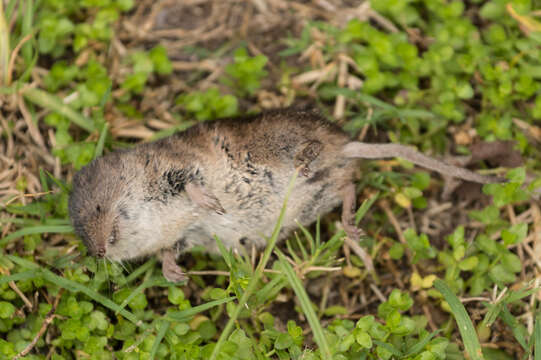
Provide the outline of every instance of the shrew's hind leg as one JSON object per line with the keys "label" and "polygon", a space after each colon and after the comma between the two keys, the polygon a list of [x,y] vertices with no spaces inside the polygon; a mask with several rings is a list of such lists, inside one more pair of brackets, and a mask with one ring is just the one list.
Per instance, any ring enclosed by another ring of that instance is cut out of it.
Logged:
{"label": "shrew's hind leg", "polygon": [[345,186],[342,191],[343,200],[342,211],[342,224],[347,236],[346,237],[346,242],[351,249],[362,259],[368,271],[373,273],[374,269],[372,260],[370,256],[358,243],[359,237],[364,235],[364,231],[356,226],[355,221],[356,201],[355,184],[351,182]]}
{"label": "shrew's hind leg", "polygon": [[355,186],[352,182],[343,188],[342,193],[343,198],[342,213],[342,224],[347,235],[354,240],[358,240],[359,237],[364,234],[363,230],[357,227],[355,223],[356,199]]}

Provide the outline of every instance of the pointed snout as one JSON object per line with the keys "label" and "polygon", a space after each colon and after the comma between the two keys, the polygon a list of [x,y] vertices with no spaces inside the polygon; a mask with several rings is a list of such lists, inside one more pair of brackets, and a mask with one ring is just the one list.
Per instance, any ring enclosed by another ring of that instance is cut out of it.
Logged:
{"label": "pointed snout", "polygon": [[85,244],[88,250],[89,255],[94,256],[98,258],[102,258],[106,255],[106,250],[105,246],[101,246],[98,244],[88,243],[90,242],[85,242]]}

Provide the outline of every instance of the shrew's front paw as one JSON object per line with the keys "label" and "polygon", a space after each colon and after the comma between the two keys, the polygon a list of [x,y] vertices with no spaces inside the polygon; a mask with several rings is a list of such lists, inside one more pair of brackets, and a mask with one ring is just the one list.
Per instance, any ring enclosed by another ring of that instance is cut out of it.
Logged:
{"label": "shrew's front paw", "polygon": [[183,282],[188,280],[188,277],[183,271],[177,264],[168,264],[164,262],[163,264],[162,262],[162,272],[164,277],[169,281],[175,283]]}
{"label": "shrew's front paw", "polygon": [[187,276],[180,267],[176,264],[176,259],[177,253],[172,249],[165,249],[158,255],[161,259],[162,263],[162,271],[163,275],[168,281],[176,283],[189,280]]}

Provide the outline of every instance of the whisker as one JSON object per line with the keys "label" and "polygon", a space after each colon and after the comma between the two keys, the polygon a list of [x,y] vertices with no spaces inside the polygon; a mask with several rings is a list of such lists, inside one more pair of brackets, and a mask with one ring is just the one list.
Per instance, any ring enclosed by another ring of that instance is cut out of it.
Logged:
{"label": "whisker", "polygon": [[102,262],[103,264],[106,277],[107,283],[109,289],[109,293],[113,292],[112,291],[111,286],[111,282],[109,278],[108,268],[107,263],[108,259],[110,261],[105,255],[102,259]]}
{"label": "whisker", "polygon": [[125,265],[122,261],[123,260],[119,260],[118,262],[117,260],[117,264],[119,264],[128,274],[129,272],[129,271]]}
{"label": "whisker", "polygon": [[94,258],[94,260],[96,263],[97,269],[96,274],[97,274],[101,271],[102,263],[99,259]]}

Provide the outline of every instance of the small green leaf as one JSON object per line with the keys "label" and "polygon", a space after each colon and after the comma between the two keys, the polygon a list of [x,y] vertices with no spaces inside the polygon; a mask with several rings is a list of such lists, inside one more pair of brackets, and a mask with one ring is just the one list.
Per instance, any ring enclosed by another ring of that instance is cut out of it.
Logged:
{"label": "small green leaf", "polygon": [[502,265],[503,264],[499,264],[492,267],[489,271],[489,273],[491,280],[498,284],[505,284],[514,282],[516,280],[516,276]]}
{"label": "small green leaf", "polygon": [[447,242],[454,248],[458,246],[463,245],[465,241],[464,238],[465,231],[463,226],[462,225],[457,227],[453,233],[446,238]]}
{"label": "small green leaf", "polygon": [[201,336],[204,340],[209,340],[213,338],[216,335],[217,331],[215,324],[211,321],[207,320],[207,321],[202,322],[199,326],[197,330]]}
{"label": "small green leaf", "polygon": [[474,256],[471,256],[461,261],[458,265],[461,271],[470,271],[474,269],[478,264],[479,262],[478,257]]}
{"label": "small green leaf", "polygon": [[420,190],[424,190],[429,187],[430,181],[430,174],[426,172],[417,172],[413,174],[412,179],[412,186]]}
{"label": "small green leaf", "polygon": [[367,331],[374,325],[375,321],[375,317],[371,315],[366,315],[368,316],[364,316],[357,321],[356,328],[360,329],[364,331]]}
{"label": "small green leaf", "polygon": [[287,348],[291,347],[294,343],[292,337],[287,333],[280,333],[277,338],[275,342],[274,347],[279,350],[287,349]]}
{"label": "small green leaf", "polygon": [[7,319],[12,317],[15,312],[15,308],[11,303],[3,301],[0,301],[0,318],[3,319]]}
{"label": "small green leaf", "polygon": [[406,311],[407,310],[413,305],[413,301],[409,294],[405,292],[401,292],[401,291],[397,289],[393,289],[389,297],[388,303],[393,307],[398,309],[402,311]]}
{"label": "small green leaf", "polygon": [[466,249],[465,246],[465,245],[460,244],[462,245],[457,245],[453,250],[453,256],[456,261],[458,261],[462,259],[464,257]]}
{"label": "small green leaf", "polygon": [[210,294],[209,295],[212,300],[216,300],[226,298],[228,295],[227,291],[223,289],[217,288],[213,288],[210,292]]}
{"label": "small green leaf", "polygon": [[470,212],[469,215],[471,218],[482,222],[485,224],[490,224],[494,222],[495,220],[499,219],[499,210],[496,206],[492,205],[485,207],[485,209],[479,211],[475,210]]}
{"label": "small green leaf", "polygon": [[469,99],[473,97],[474,93],[473,89],[469,83],[461,83],[456,89],[457,96],[462,99]]}
{"label": "small green leaf", "polygon": [[522,242],[527,235],[528,229],[528,225],[525,223],[520,223],[512,226],[508,229],[503,229],[501,235],[505,245],[507,246]]}
{"label": "small green leaf", "polygon": [[167,55],[167,51],[163,45],[158,45],[150,51],[149,56],[153,64],[154,69],[158,74],[162,75],[166,75],[171,73],[173,69],[172,65]]}
{"label": "small green leaf", "polygon": [[355,336],[355,339],[359,345],[364,348],[369,349],[372,347],[372,340],[370,336],[367,332],[361,331]]}
{"label": "small green leaf", "polygon": [[175,325],[174,324],[173,330],[177,335],[182,336],[186,334],[190,331],[190,327],[188,324],[184,323],[179,323]]}
{"label": "small green leaf", "polygon": [[522,269],[522,264],[519,257],[513,253],[509,252],[502,257],[502,264],[507,271],[509,271],[513,273],[517,273],[521,271]]}
{"label": "small green leaf", "polygon": [[500,250],[497,243],[493,240],[487,236],[483,234],[480,234],[475,240],[474,244],[482,251],[489,255],[494,255],[498,254]]}

